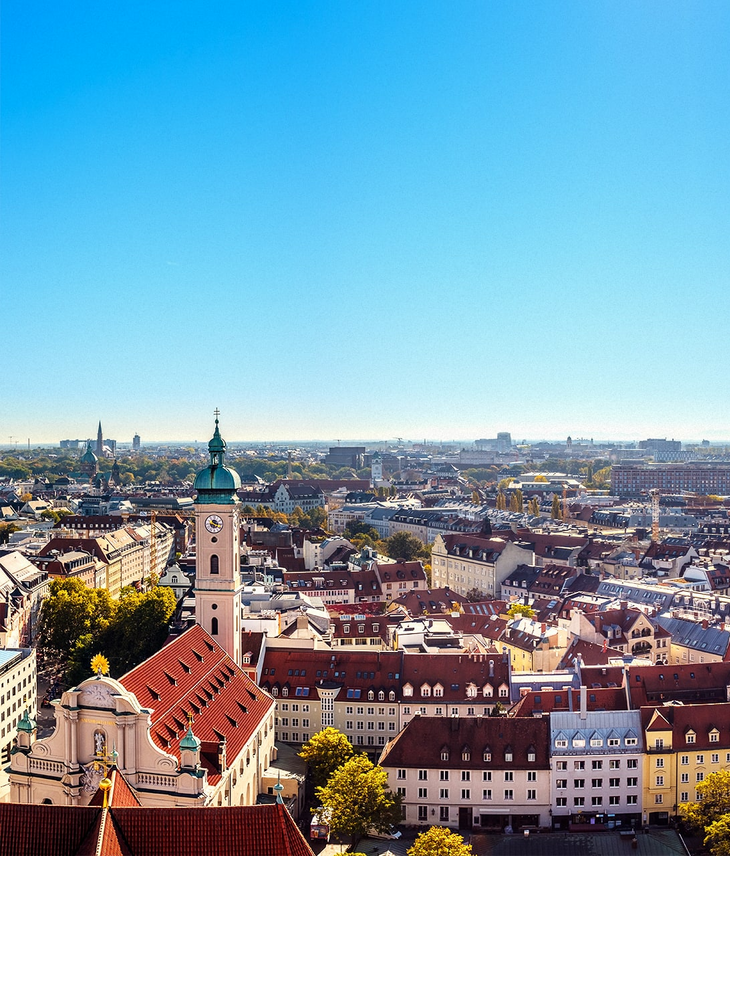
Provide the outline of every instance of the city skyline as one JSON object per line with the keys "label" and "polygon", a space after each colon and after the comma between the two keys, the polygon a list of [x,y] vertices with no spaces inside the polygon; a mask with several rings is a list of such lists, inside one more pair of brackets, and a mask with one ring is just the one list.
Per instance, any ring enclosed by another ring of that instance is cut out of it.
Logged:
{"label": "city skyline", "polygon": [[665,436],[687,441],[724,441],[730,409],[721,361],[729,296],[727,172],[729,8],[721,4],[534,2],[526,6],[445,2],[304,5],[220,2],[213,16],[198,4],[161,2],[112,8],[82,1],[70,9],[32,0],[2,5],[3,236],[0,245],[6,385],[0,399],[0,445],[53,445],[101,417],[118,441],[205,441],[216,402],[223,409],[221,427],[231,442],[351,441],[362,434],[459,441],[508,427],[516,439],[540,432],[557,442],[579,429],[597,441]]}

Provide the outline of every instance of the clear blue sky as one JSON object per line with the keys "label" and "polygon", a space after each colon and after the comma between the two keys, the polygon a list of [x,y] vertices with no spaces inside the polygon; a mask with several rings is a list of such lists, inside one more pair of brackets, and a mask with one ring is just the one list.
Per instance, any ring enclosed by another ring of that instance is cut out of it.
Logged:
{"label": "clear blue sky", "polygon": [[98,418],[116,439],[206,439],[216,404],[228,439],[479,438],[507,429],[516,437],[730,438],[730,398],[726,366],[729,302],[730,5],[724,0],[490,0],[307,2],[4,0],[1,10],[0,225],[1,327],[0,444],[11,435],[37,443],[95,434]]}

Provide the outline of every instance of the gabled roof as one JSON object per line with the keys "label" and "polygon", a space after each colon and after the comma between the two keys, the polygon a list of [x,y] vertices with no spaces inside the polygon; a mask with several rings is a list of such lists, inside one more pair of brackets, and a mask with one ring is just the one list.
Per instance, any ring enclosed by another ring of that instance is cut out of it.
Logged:
{"label": "gabled roof", "polygon": [[[230,764],[248,743],[267,713],[273,712],[274,702],[242,669],[238,667],[217,642],[198,625],[194,625],[182,635],[172,640],[153,656],[120,678],[120,683],[135,694],[141,705],[151,711],[151,736],[154,743],[170,754],[179,757],[179,743],[188,730],[188,715],[193,715],[195,735],[201,740],[203,753],[211,750],[207,745],[217,746],[225,740],[227,748],[227,759]],[[214,786],[220,777],[220,767],[215,758],[207,758],[204,753],[203,764],[208,770],[209,782]]]}
{"label": "gabled roof", "polygon": [[[386,768],[398,766],[432,768],[485,768],[484,751],[489,750],[489,768],[542,769],[549,767],[549,724],[547,718],[467,717],[436,717],[426,716],[413,718],[399,734],[386,747],[378,763]],[[470,762],[461,758],[465,747],[469,749],[471,755]],[[535,752],[534,762],[527,759],[531,748]],[[511,749],[512,758],[508,761],[504,755]]]}
{"label": "gabled roof", "polygon": [[186,807],[165,808],[111,807],[107,810],[91,804],[86,807],[0,803],[0,855],[27,856],[236,856],[314,856],[312,851],[284,805],[279,803],[251,806],[196,808]]}

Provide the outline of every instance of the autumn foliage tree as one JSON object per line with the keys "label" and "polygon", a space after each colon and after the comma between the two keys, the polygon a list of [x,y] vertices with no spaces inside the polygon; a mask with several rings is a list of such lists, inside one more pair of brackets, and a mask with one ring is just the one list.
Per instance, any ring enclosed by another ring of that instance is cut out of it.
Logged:
{"label": "autumn foliage tree", "polygon": [[309,767],[315,786],[324,786],[332,774],[354,756],[354,750],[348,738],[341,732],[333,727],[326,727],[308,740],[302,747],[299,754]]}
{"label": "autumn foliage tree", "polygon": [[730,770],[720,770],[710,774],[701,782],[697,784],[698,801],[681,807],[680,814],[686,826],[694,830],[704,830],[704,843],[712,855],[730,855]]}
{"label": "autumn foliage tree", "polygon": [[316,789],[316,796],[323,808],[327,810],[332,834],[356,840],[373,828],[384,832],[401,821],[401,797],[393,793],[388,787],[387,773],[380,767],[373,764],[367,756],[361,755],[352,758],[332,773],[326,785]]}
{"label": "autumn foliage tree", "polygon": [[472,846],[464,843],[463,836],[445,827],[433,826],[417,836],[413,844],[407,851],[407,855],[412,856],[471,856]]}

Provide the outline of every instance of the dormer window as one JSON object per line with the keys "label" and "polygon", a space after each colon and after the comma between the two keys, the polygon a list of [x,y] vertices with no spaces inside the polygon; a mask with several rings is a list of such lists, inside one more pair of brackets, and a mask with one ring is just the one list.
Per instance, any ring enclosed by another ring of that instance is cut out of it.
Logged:
{"label": "dormer window", "polygon": [[504,760],[507,762],[511,762],[513,759],[513,750],[511,746],[506,746],[504,750]]}
{"label": "dormer window", "polygon": [[483,688],[483,696],[492,698],[494,692],[493,688],[490,684],[486,684]]}
{"label": "dormer window", "polygon": [[433,693],[434,697],[443,697],[443,687],[440,683],[434,686]]}
{"label": "dormer window", "polygon": [[289,693],[288,687],[283,687],[282,690],[282,696],[284,697],[288,697],[288,693]]}
{"label": "dormer window", "polygon": [[688,731],[685,736],[686,742],[688,744],[696,744],[696,734],[692,731]]}
{"label": "dormer window", "polygon": [[403,685],[403,696],[408,697],[413,696],[413,688],[411,684],[408,683]]}
{"label": "dormer window", "polygon": [[368,693],[368,700],[373,701],[375,697],[375,694],[373,690],[369,690]]}
{"label": "dormer window", "polygon": [[394,702],[396,698],[395,691],[390,691],[389,694],[389,701]]}
{"label": "dormer window", "polygon": [[271,692],[274,697],[278,696],[279,690],[276,686],[272,688]]}
{"label": "dormer window", "polygon": [[534,762],[536,759],[536,752],[534,746],[530,745],[527,750],[527,758],[528,762]]}
{"label": "dormer window", "polygon": [[450,756],[450,752],[448,748],[443,748],[441,751],[441,760],[444,761],[448,761]]}
{"label": "dormer window", "polygon": [[719,731],[712,729],[709,734],[709,743],[719,743]]}
{"label": "dormer window", "polygon": [[431,693],[431,688],[428,684],[424,684],[421,688],[421,697],[430,697]]}
{"label": "dormer window", "polygon": [[378,694],[378,700],[380,701],[384,701],[385,699],[385,692],[381,690]]}
{"label": "dormer window", "polygon": [[468,698],[473,698],[477,696],[477,688],[474,683],[470,683],[467,687],[466,693]]}
{"label": "dormer window", "polygon": [[499,697],[504,698],[508,697],[509,692],[508,687],[503,683],[499,688]]}
{"label": "dormer window", "polygon": [[486,746],[483,751],[483,761],[487,762],[491,761],[492,756],[490,747]]}
{"label": "dormer window", "polygon": [[470,761],[471,753],[470,755],[470,750],[466,745],[462,750],[461,755],[462,761]]}

